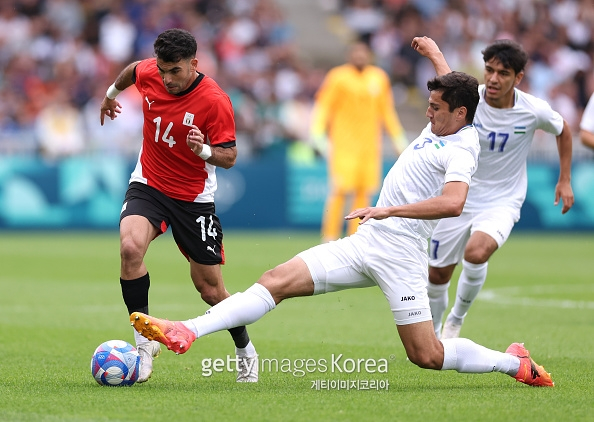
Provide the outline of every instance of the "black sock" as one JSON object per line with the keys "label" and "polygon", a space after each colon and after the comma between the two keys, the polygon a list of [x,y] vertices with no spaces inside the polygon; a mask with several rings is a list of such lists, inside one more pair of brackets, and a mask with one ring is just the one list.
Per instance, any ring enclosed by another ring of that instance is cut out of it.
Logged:
{"label": "black sock", "polygon": [[150,278],[148,273],[139,278],[131,280],[124,280],[120,278],[120,281],[123,299],[130,315],[135,312],[140,312],[148,314],[148,295],[150,284]]}
{"label": "black sock", "polygon": [[237,348],[245,348],[250,341],[249,336],[247,330],[245,326],[238,327],[232,328],[228,330],[232,337]]}

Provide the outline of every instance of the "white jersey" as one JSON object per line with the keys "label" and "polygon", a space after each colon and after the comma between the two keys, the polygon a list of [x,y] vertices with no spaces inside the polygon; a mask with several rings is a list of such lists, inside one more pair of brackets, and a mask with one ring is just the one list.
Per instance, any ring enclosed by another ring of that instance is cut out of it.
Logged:
{"label": "white jersey", "polygon": [[[442,137],[432,134],[429,123],[417,138],[405,149],[386,176],[377,203],[378,207],[401,205],[419,202],[440,195],[446,182],[459,181],[464,182],[470,185],[471,177],[476,170],[480,147],[476,129],[471,125],[461,128],[457,133]],[[426,241],[430,236],[438,220],[426,220],[393,217],[382,220],[370,220],[365,223],[374,226],[381,230],[402,234]]]}
{"label": "white jersey", "polygon": [[592,94],[583,113],[582,118],[580,124],[580,129],[588,131],[594,133],[594,94]]}
{"label": "white jersey", "polygon": [[492,208],[494,206],[510,206],[520,210],[526,196],[527,182],[526,162],[535,131],[540,129],[557,136],[563,131],[563,118],[545,101],[515,88],[515,99],[513,108],[494,108],[487,104],[484,98],[485,84],[479,86],[480,98],[474,120],[474,125],[479,133],[480,143],[480,152],[479,165],[468,194],[465,210],[472,211]]}

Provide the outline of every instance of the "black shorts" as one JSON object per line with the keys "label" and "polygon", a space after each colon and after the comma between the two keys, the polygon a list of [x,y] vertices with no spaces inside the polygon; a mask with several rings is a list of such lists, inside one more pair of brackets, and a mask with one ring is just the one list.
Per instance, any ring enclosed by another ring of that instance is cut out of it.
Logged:
{"label": "black shorts", "polygon": [[162,234],[170,227],[175,241],[183,255],[201,264],[208,265],[224,264],[223,232],[219,219],[216,215],[214,203],[198,203],[172,199],[154,188],[139,182],[132,182],[128,187],[120,216],[120,222],[125,217],[131,215],[138,215],[146,217]]}

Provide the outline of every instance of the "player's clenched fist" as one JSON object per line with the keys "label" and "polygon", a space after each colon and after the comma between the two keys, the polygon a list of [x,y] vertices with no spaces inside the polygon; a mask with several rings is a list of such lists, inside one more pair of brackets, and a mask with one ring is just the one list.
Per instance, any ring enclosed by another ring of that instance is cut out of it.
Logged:
{"label": "player's clenched fist", "polygon": [[186,142],[189,148],[196,154],[201,154],[204,142],[204,136],[197,126],[193,125],[187,135]]}

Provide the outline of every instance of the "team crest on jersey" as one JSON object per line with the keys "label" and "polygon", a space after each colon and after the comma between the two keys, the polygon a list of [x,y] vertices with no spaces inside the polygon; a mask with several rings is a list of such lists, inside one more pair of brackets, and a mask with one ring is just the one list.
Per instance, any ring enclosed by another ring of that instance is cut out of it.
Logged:
{"label": "team crest on jersey", "polygon": [[183,125],[190,126],[194,125],[193,124],[194,118],[194,114],[187,112],[186,111],[183,121]]}
{"label": "team crest on jersey", "polygon": [[426,144],[433,144],[433,145],[436,149],[440,149],[440,148],[445,146],[446,142],[442,140],[435,140],[435,141],[427,137],[423,139],[423,143],[418,143],[414,145],[414,149],[417,150],[424,148]]}

